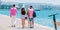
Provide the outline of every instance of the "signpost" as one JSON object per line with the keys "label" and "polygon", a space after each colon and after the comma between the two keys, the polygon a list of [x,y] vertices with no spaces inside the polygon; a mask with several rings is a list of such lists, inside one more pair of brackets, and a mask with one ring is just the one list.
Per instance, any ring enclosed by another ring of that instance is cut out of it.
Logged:
{"label": "signpost", "polygon": [[49,15],[49,17],[53,16],[53,20],[55,28],[55,30],[57,30],[56,21],[56,17],[54,16],[59,14],[57,13],[55,14]]}

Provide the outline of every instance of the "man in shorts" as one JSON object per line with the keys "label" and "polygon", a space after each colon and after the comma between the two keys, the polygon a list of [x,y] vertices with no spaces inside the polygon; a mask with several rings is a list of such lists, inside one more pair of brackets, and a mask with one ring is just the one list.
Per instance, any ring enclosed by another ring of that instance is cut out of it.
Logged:
{"label": "man in shorts", "polygon": [[30,27],[31,28],[35,27],[34,26],[33,14],[34,9],[33,9],[31,5],[30,8],[27,13],[29,18],[28,23],[28,24]]}

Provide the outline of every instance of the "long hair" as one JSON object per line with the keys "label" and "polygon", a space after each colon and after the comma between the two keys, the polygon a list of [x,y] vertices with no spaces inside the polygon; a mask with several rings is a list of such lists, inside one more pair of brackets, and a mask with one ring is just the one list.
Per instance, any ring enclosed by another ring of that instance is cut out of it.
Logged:
{"label": "long hair", "polygon": [[25,8],[22,8],[21,10],[21,14],[24,15],[26,14]]}

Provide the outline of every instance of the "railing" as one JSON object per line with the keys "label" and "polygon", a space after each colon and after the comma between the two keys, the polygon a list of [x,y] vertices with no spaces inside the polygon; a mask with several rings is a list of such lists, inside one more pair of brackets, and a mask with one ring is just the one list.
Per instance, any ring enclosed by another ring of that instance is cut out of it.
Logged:
{"label": "railing", "polygon": [[53,20],[55,28],[55,30],[57,30],[56,19],[56,17],[55,16],[59,14],[57,13],[55,14],[49,15],[49,17],[53,16]]}

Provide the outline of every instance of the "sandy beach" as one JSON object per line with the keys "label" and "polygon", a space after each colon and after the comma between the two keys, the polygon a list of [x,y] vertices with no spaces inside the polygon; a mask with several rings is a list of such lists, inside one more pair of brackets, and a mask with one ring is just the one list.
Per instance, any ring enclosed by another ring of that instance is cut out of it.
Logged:
{"label": "sandy beach", "polygon": [[55,29],[44,26],[36,24],[35,24],[33,29],[29,28],[28,27],[28,21],[26,20],[25,22],[26,24],[24,29],[21,28],[21,19],[16,18],[17,21],[16,26],[15,28],[11,27],[9,27],[11,24],[10,16],[2,15],[0,13],[0,30],[53,30]]}

